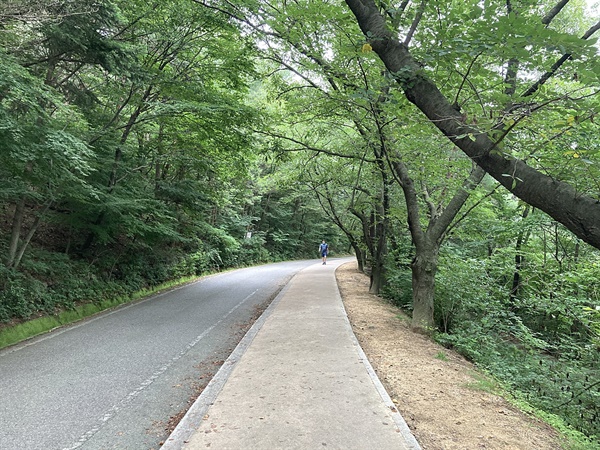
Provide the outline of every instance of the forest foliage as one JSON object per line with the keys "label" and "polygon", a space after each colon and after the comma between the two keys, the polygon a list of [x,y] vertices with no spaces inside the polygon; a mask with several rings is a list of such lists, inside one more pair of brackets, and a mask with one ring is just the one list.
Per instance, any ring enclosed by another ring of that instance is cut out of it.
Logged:
{"label": "forest foliage", "polygon": [[[538,410],[584,448],[600,443],[600,253],[556,218],[522,200],[522,186],[539,185],[539,178],[521,179],[520,164],[598,203],[600,172],[600,68],[595,37],[600,26],[582,2],[507,2],[273,1],[168,0],[154,3],[114,0],[10,0],[0,13],[0,253],[0,319],[5,325],[71,308],[82,303],[99,303],[168,281],[231,267],[296,258],[316,258],[318,242],[326,238],[335,254],[354,252],[360,268],[371,275],[371,292],[380,293],[413,314],[413,324],[460,352],[496,377],[516,398]],[[356,8],[367,5],[382,18],[390,34],[418,65],[392,73],[374,35],[364,31]],[[432,119],[412,93],[424,82],[444,96],[454,111],[446,129]],[[492,141],[491,161],[516,161],[514,170],[486,176],[466,147]],[[448,135],[448,128],[459,126],[460,134]],[[550,202],[550,210],[571,207]]]}

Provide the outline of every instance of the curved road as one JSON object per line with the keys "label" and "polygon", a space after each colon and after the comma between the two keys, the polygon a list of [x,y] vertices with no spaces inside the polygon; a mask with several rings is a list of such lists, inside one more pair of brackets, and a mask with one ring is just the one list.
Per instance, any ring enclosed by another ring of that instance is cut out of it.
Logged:
{"label": "curved road", "polygon": [[315,260],[273,264],[229,272],[203,278],[194,283],[106,313],[15,346],[0,351],[0,449],[48,450],[59,449],[157,449],[168,435],[167,426],[190,406],[192,399],[209,379],[235,346],[259,310],[271,301],[295,273],[312,264]]}

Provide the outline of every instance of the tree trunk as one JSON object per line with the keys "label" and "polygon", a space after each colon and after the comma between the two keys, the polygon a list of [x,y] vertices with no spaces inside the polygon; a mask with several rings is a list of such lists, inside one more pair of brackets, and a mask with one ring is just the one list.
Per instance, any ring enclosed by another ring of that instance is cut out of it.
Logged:
{"label": "tree trunk", "polygon": [[387,252],[387,232],[386,219],[387,211],[385,205],[387,196],[384,192],[382,201],[373,212],[371,219],[371,234],[370,239],[372,243],[372,263],[371,268],[369,293],[376,295],[380,293],[381,289],[385,286],[385,259]]}
{"label": "tree trunk", "polygon": [[[357,252],[357,258],[359,254],[361,255],[362,265],[361,271],[365,273],[369,264],[369,260],[373,261],[372,260],[372,256],[374,252],[374,248],[373,243],[371,239],[370,224],[369,220],[366,215],[361,213],[361,212],[351,208],[350,211],[354,216],[358,218],[362,226],[363,242],[366,246],[366,250],[362,250],[358,248],[358,244],[352,244]],[[359,261],[359,265],[361,264]]]}
{"label": "tree trunk", "polygon": [[27,235],[23,241],[19,250],[16,255],[12,265],[13,269],[17,269],[21,263],[21,260],[30,243],[33,236],[39,227],[43,217],[50,208],[51,202],[47,202],[43,209],[37,215],[31,226]]}
{"label": "tree trunk", "polygon": [[371,268],[369,293],[376,295],[378,295],[386,284],[386,278],[385,261],[387,253],[387,247],[386,228],[384,223],[378,223],[376,227],[379,231],[379,235],[376,238],[374,249],[374,253],[372,256],[372,264]]}
{"label": "tree trunk", "polygon": [[401,86],[408,100],[417,106],[439,130],[468,156],[514,195],[532,206],[545,212],[570,230],[577,236],[594,247],[600,248],[600,202],[591,197],[583,195],[572,186],[544,174],[522,161],[498,151],[501,144],[497,144],[489,135],[465,123],[460,113],[440,91],[435,84],[424,75],[422,69],[412,56],[407,47],[398,41],[387,27],[384,19],[373,0],[344,0],[354,14],[361,29],[367,38],[371,46]]}
{"label": "tree trunk", "polygon": [[382,259],[379,257],[374,260],[374,263],[371,268],[369,294],[379,295],[386,282],[386,273],[384,265]]}
{"label": "tree trunk", "polygon": [[21,246],[14,259],[12,266],[15,269],[17,269],[28,246],[33,236],[37,230],[41,222],[42,217],[48,210],[52,202],[48,202],[44,207],[42,211],[38,213],[38,214],[34,221]]}
{"label": "tree trunk", "polygon": [[42,211],[38,213],[32,225],[20,246],[19,245],[25,212],[25,197],[23,196],[15,206],[15,212],[13,216],[13,220],[8,254],[5,263],[6,267],[17,269],[27,248],[39,226],[41,222],[42,217],[48,210],[52,202],[48,202],[44,207]]}
{"label": "tree trunk", "polygon": [[357,261],[357,265],[358,269],[360,272],[364,272],[365,260],[364,252],[360,247],[358,243],[354,240],[350,240],[350,243],[351,247],[354,251]]}
{"label": "tree trunk", "polygon": [[[525,230],[520,230],[515,246],[515,269],[513,275],[513,281],[511,290],[509,296],[509,303],[512,309],[514,310],[516,306],[516,302],[520,294],[521,288],[521,271],[525,258],[522,252],[523,243],[527,240]],[[521,218],[524,220],[528,217],[530,210],[530,206],[527,204]]]}
{"label": "tree trunk", "polygon": [[[387,244],[387,239],[389,223],[388,215],[390,207],[389,187],[390,183],[384,159],[386,152],[386,144],[384,136],[380,128],[380,134],[381,144],[379,148],[375,147],[374,152],[382,179],[382,188],[378,202],[373,211],[372,223],[373,261],[369,293],[378,295],[386,284],[387,280],[385,265],[388,251]],[[378,118],[381,112],[377,112]]]}
{"label": "tree trunk", "polygon": [[411,265],[412,273],[413,304],[412,325],[415,329],[430,330],[434,328],[434,308],[435,286],[435,277],[437,270],[439,248],[435,244],[427,243],[426,245],[420,246],[416,249],[416,255]]}
{"label": "tree trunk", "polygon": [[15,211],[13,217],[11,235],[9,246],[8,254],[5,263],[8,268],[13,267],[17,252],[22,224],[24,215],[25,203],[25,197],[23,196],[15,206]]}

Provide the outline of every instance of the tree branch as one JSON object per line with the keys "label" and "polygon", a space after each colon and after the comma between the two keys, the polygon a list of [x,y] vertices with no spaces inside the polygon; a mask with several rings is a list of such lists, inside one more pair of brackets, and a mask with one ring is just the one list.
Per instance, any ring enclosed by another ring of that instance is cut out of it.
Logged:
{"label": "tree branch", "polygon": [[288,136],[287,136],[272,132],[267,132],[260,130],[252,130],[258,134],[262,134],[271,137],[291,142],[297,144],[302,147],[298,149],[283,149],[280,151],[291,152],[309,150],[314,152],[318,154],[326,154],[332,156],[348,159],[356,159],[367,162],[375,164],[376,160],[358,156],[339,153],[319,148],[314,147],[306,143]]}
{"label": "tree branch", "polygon": [[559,12],[564,8],[569,1],[570,0],[560,0],[552,9],[542,18],[541,22],[545,25],[549,25],[550,23]]}
{"label": "tree branch", "polygon": [[409,30],[406,37],[404,41],[404,45],[408,46],[419,24],[425,9],[428,0],[422,0],[418,8],[417,12]]}
{"label": "tree branch", "polygon": [[[572,55],[571,53],[566,53],[557,61],[553,64],[549,71],[545,73],[526,91],[520,96],[527,97],[532,95],[555,74],[560,67],[568,60],[571,59]],[[586,32],[581,38],[582,40],[586,40],[590,37],[597,31],[600,29],[600,20]]]}
{"label": "tree branch", "polygon": [[408,100],[420,109],[426,116],[444,135],[458,146],[462,151],[512,193],[531,205],[542,210],[561,223],[584,241],[600,249],[600,200],[579,193],[571,184],[556,180],[529,166],[523,161],[497,151],[491,151],[494,147],[494,142],[488,135],[461,121],[457,112],[432,81],[426,75],[405,46],[393,37],[392,33],[387,27],[373,0],[344,0],[354,14],[361,29],[375,51],[402,88]]}

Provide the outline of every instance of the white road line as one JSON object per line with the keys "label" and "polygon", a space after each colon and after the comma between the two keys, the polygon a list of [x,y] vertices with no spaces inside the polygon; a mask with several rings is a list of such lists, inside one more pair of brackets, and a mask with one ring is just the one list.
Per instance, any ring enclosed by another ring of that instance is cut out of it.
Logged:
{"label": "white road line", "polygon": [[79,448],[92,438],[98,431],[105,426],[107,422],[117,415],[120,410],[127,406],[145,389],[149,386],[187,353],[236,310],[249,299],[257,293],[258,288],[242,300],[216,322],[204,331],[193,340],[178,354],[167,363],[161,367],[145,380],[135,389],[128,394],[117,403],[108,409],[108,410],[98,421],[97,425],[90,429],[80,437],[74,445],[62,449],[65,450],[74,450]]}

